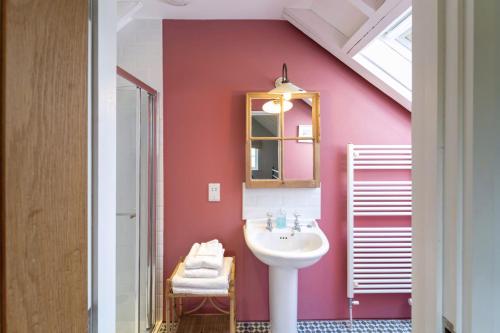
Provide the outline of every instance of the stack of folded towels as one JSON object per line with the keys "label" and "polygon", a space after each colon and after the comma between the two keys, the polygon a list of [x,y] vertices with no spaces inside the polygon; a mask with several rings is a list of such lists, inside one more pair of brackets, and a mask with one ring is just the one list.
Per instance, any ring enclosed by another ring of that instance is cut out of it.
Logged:
{"label": "stack of folded towels", "polygon": [[232,264],[232,257],[224,257],[224,249],[221,243],[217,239],[204,243],[195,243],[189,252],[183,263],[181,263],[177,272],[172,280],[173,293],[206,294],[220,294],[224,295],[228,294],[229,284],[229,276]]}

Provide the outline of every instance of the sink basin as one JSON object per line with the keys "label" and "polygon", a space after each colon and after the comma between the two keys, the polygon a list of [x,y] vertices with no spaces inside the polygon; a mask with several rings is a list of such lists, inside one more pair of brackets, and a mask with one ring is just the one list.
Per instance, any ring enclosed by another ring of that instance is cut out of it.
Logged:
{"label": "sink basin", "polygon": [[317,262],[329,249],[329,244],[327,239],[315,220],[301,220],[301,231],[292,231],[293,221],[287,221],[287,227],[282,229],[273,228],[272,232],[266,229],[266,219],[260,220],[248,220],[244,228],[244,233],[246,244],[254,255],[262,262],[270,266],[276,266],[294,268],[303,268],[311,265]]}
{"label": "sink basin", "polygon": [[293,221],[287,221],[287,227],[282,229],[273,228],[271,232],[266,228],[268,219],[256,219],[254,220],[247,220],[244,229],[245,242],[253,254],[261,261],[269,266],[269,281],[270,325],[272,333],[290,333],[297,332],[297,305],[298,269],[310,266],[319,261],[322,256],[329,250],[329,242],[315,220],[300,220],[300,231],[293,230]]}

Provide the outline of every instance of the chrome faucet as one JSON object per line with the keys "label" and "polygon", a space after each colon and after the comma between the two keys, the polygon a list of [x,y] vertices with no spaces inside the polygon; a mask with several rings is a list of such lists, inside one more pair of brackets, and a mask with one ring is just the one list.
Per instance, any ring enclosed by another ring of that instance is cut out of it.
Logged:
{"label": "chrome faucet", "polygon": [[294,225],[292,229],[293,230],[299,232],[301,231],[301,226],[300,228],[299,220],[300,214],[299,214],[296,212],[293,214],[295,218]]}
{"label": "chrome faucet", "polygon": [[272,213],[268,212],[267,215],[267,224],[266,229],[271,232],[273,230],[272,219],[272,215],[273,217]]}

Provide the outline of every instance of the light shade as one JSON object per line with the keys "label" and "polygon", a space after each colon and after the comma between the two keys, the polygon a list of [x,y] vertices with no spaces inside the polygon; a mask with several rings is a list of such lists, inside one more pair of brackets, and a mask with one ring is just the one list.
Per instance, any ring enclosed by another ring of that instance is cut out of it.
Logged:
{"label": "light shade", "polygon": [[[280,113],[281,109],[280,100],[273,100],[266,102],[263,106],[263,111],[268,112],[266,113],[276,114]],[[288,111],[293,108],[293,103],[287,100],[283,100],[283,110],[284,112]]]}
{"label": "light shade", "polygon": [[279,85],[275,88],[269,91],[269,93],[271,93],[282,94],[285,100],[291,100],[292,98],[292,93],[303,92],[303,90],[301,89],[289,82],[284,82]]}
{"label": "light shade", "polygon": [[[274,94],[279,94],[283,95],[284,102],[283,103],[283,112],[289,111],[293,107],[293,103],[291,101],[293,93],[304,92],[304,90],[298,87],[293,84],[288,80],[287,69],[287,65],[284,63],[282,67],[282,76],[276,80],[276,87],[268,92]],[[263,106],[263,110],[268,113],[280,113],[281,110],[280,101],[278,100],[267,101]]]}

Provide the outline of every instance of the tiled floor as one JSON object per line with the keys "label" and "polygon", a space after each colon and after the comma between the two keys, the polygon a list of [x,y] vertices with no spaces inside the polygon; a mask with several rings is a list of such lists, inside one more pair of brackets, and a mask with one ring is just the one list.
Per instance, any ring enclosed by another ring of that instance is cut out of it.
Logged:
{"label": "tiled floor", "polygon": [[[352,330],[349,329],[349,321],[299,321],[298,326],[298,333],[411,333],[411,320],[355,320]],[[238,333],[268,333],[269,327],[269,322],[238,322]],[[160,333],[165,332],[164,326],[160,332]]]}

